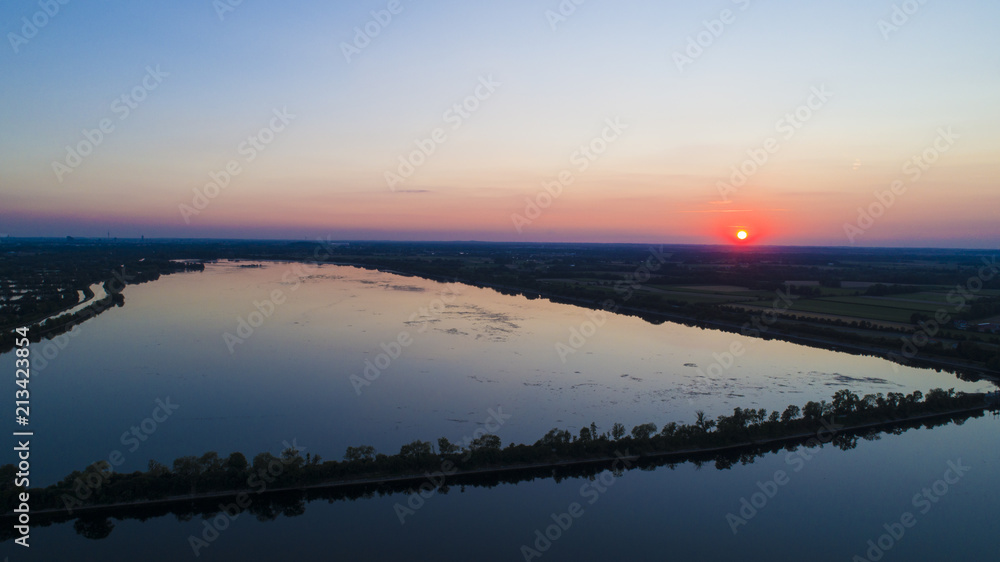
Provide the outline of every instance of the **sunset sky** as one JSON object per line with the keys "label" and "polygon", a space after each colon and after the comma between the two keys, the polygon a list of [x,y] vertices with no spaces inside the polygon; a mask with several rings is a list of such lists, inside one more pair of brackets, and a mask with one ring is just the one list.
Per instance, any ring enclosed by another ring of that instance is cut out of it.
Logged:
{"label": "sunset sky", "polygon": [[[994,0],[871,1],[717,0],[709,2],[617,1],[392,1],[246,0],[229,10],[219,8],[237,1],[136,2],[111,1],[61,3],[51,16],[35,2],[3,2],[0,14],[0,184],[0,236],[213,237],[699,243],[729,242],[744,228],[753,244],[968,247],[996,248],[1000,239],[1000,5]],[[217,196],[199,199],[213,177],[233,176]],[[743,185],[720,189],[740,167],[750,171]],[[859,206],[879,215],[859,224]]]}

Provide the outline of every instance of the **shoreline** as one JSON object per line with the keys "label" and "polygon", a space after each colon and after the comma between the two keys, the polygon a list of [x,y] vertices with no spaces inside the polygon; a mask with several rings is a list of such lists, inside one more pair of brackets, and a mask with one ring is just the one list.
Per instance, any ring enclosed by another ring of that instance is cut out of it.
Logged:
{"label": "shoreline", "polygon": [[[837,352],[845,352],[860,355],[877,357],[901,366],[922,369],[941,369],[957,375],[975,371],[975,376],[1000,384],[1000,371],[991,370],[983,365],[931,355],[915,356],[910,363],[900,363],[892,360],[889,355],[899,350],[879,346],[819,337],[798,335],[772,327],[769,331],[758,336],[744,336],[768,340],[777,340]],[[354,267],[407,277],[416,277],[444,283],[458,283],[480,288],[515,292],[521,295],[532,294],[558,304],[578,305],[593,310],[604,310],[599,300],[562,295],[546,291],[482,282],[477,282],[428,274],[400,271],[376,265],[350,262],[327,261],[318,263],[330,265]],[[742,325],[722,320],[701,319],[688,315],[625,305],[616,303],[616,309],[607,311],[617,314],[634,315],[644,319],[650,316],[660,317],[667,321],[685,325],[689,323],[699,326],[742,335]],[[797,321],[786,317],[785,321]]]}
{"label": "shoreline", "polygon": [[[779,444],[791,444],[804,445],[825,432],[832,435],[849,434],[868,429],[889,428],[922,420],[942,418],[985,411],[991,407],[987,403],[983,405],[930,413],[889,420],[884,420],[840,427],[836,427],[836,421],[831,422],[833,430],[823,420],[819,429],[787,435],[704,448],[692,448],[679,450],[561,460],[515,465],[505,465],[454,472],[445,476],[450,479],[477,475],[496,474],[552,468],[607,464],[619,460],[639,461],[645,459],[664,459],[677,458],[679,463],[692,461],[701,456]],[[98,513],[104,511],[126,511],[132,508],[142,508],[152,506],[166,506],[207,500],[236,498],[242,494],[264,496],[274,494],[320,490],[345,489],[365,486],[428,481],[427,471],[421,474],[408,474],[377,476],[347,480],[334,480],[301,486],[288,486],[257,491],[249,489],[235,489],[178,496],[134,502],[127,502],[79,507],[69,511],[65,509],[45,509],[32,511],[31,515],[64,515],[69,520],[78,519],[81,514]],[[15,516],[13,512],[1,514],[0,518],[9,518]],[[819,439],[822,444],[829,444],[833,437],[827,440]],[[623,445],[627,454],[627,443]]]}

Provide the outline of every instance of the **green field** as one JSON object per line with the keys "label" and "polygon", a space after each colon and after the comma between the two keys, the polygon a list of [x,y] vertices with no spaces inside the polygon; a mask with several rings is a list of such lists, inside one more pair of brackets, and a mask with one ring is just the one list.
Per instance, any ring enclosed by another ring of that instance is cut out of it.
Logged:
{"label": "green field", "polygon": [[841,288],[823,287],[819,287],[822,297],[829,297],[852,296],[863,294],[864,290],[853,288]]}
{"label": "green field", "polygon": [[744,300],[773,297],[775,293],[766,291],[758,291],[747,289],[738,291],[732,290],[724,290],[726,291],[714,290],[708,286],[704,287],[688,286],[662,285],[650,285],[650,287],[666,291],[706,295],[715,295],[727,297],[731,300]]}
{"label": "green field", "polygon": [[640,290],[642,294],[656,297],[664,301],[670,301],[683,302],[687,304],[724,304],[750,301],[756,298],[730,294],[719,294],[679,291],[672,288],[663,288],[662,287],[642,287]]}
{"label": "green field", "polygon": [[[864,320],[877,320],[893,322],[909,323],[912,315],[916,310],[858,304],[827,299],[802,299],[794,301],[789,310],[793,311],[808,312],[848,317]],[[773,303],[769,301],[760,301],[751,304],[764,307],[770,307]]]}
{"label": "green field", "polygon": [[822,299],[825,301],[841,303],[852,305],[859,305],[876,308],[887,308],[908,310],[912,312],[916,312],[933,313],[945,307],[944,303],[926,302],[922,303],[914,302],[905,302],[898,300],[892,300],[867,297],[839,297],[837,298]]}

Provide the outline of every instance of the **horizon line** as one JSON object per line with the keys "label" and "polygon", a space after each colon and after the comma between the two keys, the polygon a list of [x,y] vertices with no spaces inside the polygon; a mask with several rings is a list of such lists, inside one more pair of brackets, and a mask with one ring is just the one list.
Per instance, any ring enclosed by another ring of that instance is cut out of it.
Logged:
{"label": "horizon line", "polygon": [[959,247],[929,246],[831,245],[765,244],[744,243],[740,242],[731,244],[719,243],[623,242],[528,241],[497,241],[468,239],[412,240],[381,238],[364,239],[360,238],[331,239],[325,240],[321,238],[233,238],[211,237],[118,237],[68,236],[33,236],[21,237],[9,235],[0,236],[0,245],[7,241],[84,241],[118,243],[123,242],[223,242],[297,242],[348,243],[442,244],[523,245],[625,246],[645,246],[654,245],[676,247],[729,248],[738,249],[778,249],[785,248],[808,249],[853,250],[923,250],[972,252],[983,251],[1000,251],[1000,249]]}

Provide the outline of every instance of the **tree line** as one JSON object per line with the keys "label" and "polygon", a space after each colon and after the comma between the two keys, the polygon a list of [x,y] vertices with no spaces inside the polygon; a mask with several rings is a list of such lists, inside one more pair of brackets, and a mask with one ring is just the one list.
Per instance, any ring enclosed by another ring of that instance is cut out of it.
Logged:
{"label": "tree line", "polygon": [[[455,486],[491,487],[540,479],[595,478],[605,471],[624,472],[613,460],[619,453],[633,457],[632,468],[647,470],[691,462],[700,467],[710,462],[721,471],[779,452],[830,445],[846,451],[857,446],[858,440],[879,440],[884,432],[898,435],[911,428],[940,426],[982,416],[985,408],[1000,408],[1000,394],[967,394],[936,389],[927,393],[859,395],[846,390],[837,391],[831,401],[809,402],[804,407],[790,406],[780,412],[735,408],[733,414],[711,419],[699,411],[694,424],[668,424],[659,430],[651,423],[637,425],[629,432],[619,422],[603,433],[593,423],[574,432],[554,428],[532,445],[502,445],[498,436],[486,435],[463,448],[442,437],[437,442],[415,441],[403,446],[397,455],[384,455],[367,445],[347,447],[343,461],[327,461],[289,446],[277,456],[262,452],[250,461],[238,451],[223,459],[216,453],[178,458],[170,468],[152,460],[147,471],[121,475],[110,471],[106,463],[97,463],[44,489],[32,489],[32,525],[46,526],[73,520],[75,532],[93,540],[107,537],[115,527],[110,518],[144,520],[171,514],[183,522],[198,516],[207,519],[229,509],[250,513],[260,521],[303,515],[308,502],[354,500],[401,493],[413,494],[428,483],[427,473],[448,474],[433,483],[437,493],[446,494]],[[13,497],[11,464],[0,468],[0,493],[9,519]],[[0,541],[14,539],[13,526],[0,524]],[[223,491],[224,498],[184,495]],[[240,493],[251,499],[246,506],[233,503]],[[110,508],[97,506],[130,501],[137,502]],[[68,496],[76,511],[65,510]],[[147,500],[172,498],[170,502],[154,503]],[[37,514],[48,506],[59,511]],[[98,507],[80,512],[81,506]]]}
{"label": "tree line", "polygon": [[175,459],[170,466],[151,460],[146,471],[116,473],[107,461],[98,461],[82,471],[75,471],[49,487],[26,490],[13,486],[17,469],[12,463],[0,467],[0,500],[9,514],[19,493],[29,491],[33,510],[56,509],[76,510],[84,507],[143,501],[218,492],[286,488],[364,479],[385,479],[440,470],[446,462],[462,471],[469,471],[609,458],[626,449],[633,455],[696,454],[703,450],[730,447],[815,433],[833,425],[847,428],[955,410],[986,407],[985,395],[933,389],[924,395],[919,390],[907,395],[896,392],[860,396],[847,389],[836,392],[830,401],[810,401],[803,406],[791,405],[781,411],[736,407],[731,415],[720,415],[713,420],[700,411],[692,424],[670,422],[659,429],[655,423],[643,423],[628,430],[619,422],[602,432],[592,423],[573,432],[555,427],[532,444],[502,444],[499,437],[487,434],[459,447],[443,436],[434,443],[419,440],[403,445],[397,454],[382,454],[369,444],[348,447],[341,461],[327,460],[289,447],[277,456],[265,451],[249,459],[239,451],[224,457],[215,452]]}

